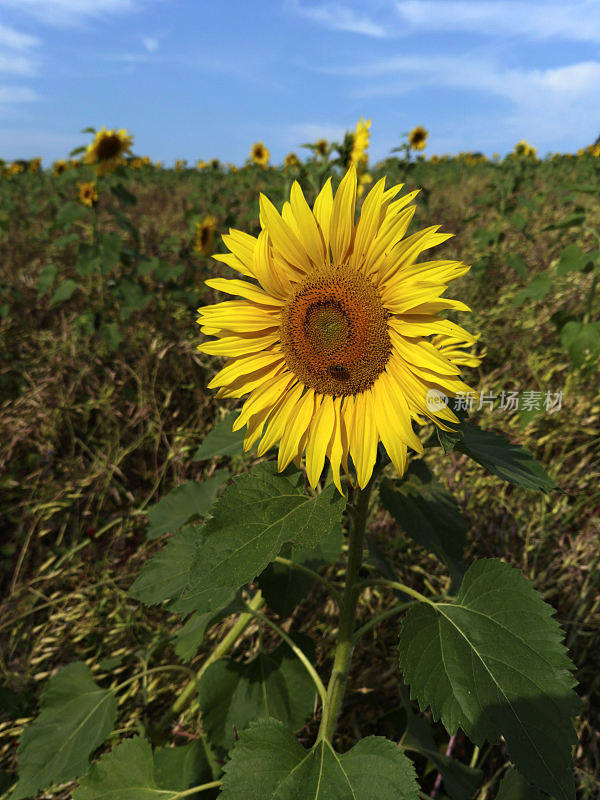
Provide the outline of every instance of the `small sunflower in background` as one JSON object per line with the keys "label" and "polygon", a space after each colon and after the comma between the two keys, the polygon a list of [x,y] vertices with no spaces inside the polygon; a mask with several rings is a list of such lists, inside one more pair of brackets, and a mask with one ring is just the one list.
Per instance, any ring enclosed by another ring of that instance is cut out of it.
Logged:
{"label": "small sunflower in background", "polygon": [[155,169],[159,169],[159,170],[163,168],[163,162],[161,161],[156,161],[154,164]]}
{"label": "small sunflower in background", "polygon": [[115,130],[107,130],[104,126],[95,135],[94,140],[88,145],[83,160],[84,164],[96,164],[97,174],[104,174],[110,171],[120,164],[124,163],[123,156],[131,153],[133,138],[125,129]]}
{"label": "small sunflower in background", "polygon": [[422,126],[417,126],[410,131],[408,139],[411,149],[420,151],[426,147],[426,142],[428,135],[428,131]]}
{"label": "small sunflower in background", "polygon": [[328,153],[328,149],[329,147],[327,139],[321,138],[316,141],[314,147],[315,147],[315,151],[318,155],[322,156],[326,156]]}
{"label": "small sunflower in background", "polygon": [[266,148],[262,142],[256,142],[252,147],[250,152],[250,156],[253,162],[261,166],[265,167],[268,165],[270,158],[270,151]]}
{"label": "small sunflower in background", "polygon": [[373,179],[371,173],[365,172],[358,175],[358,181],[357,196],[360,198],[363,194],[366,186],[372,183]]}
{"label": "small sunflower in background", "polygon": [[152,162],[149,156],[143,156],[141,159],[143,165],[146,166],[150,166]]}
{"label": "small sunflower in background", "polygon": [[94,183],[86,182],[77,183],[79,191],[79,201],[91,208],[95,205],[98,199],[98,194]]}
{"label": "small sunflower in background", "polygon": [[370,134],[369,130],[371,125],[371,120],[364,120],[362,116],[356,126],[356,130],[353,136],[353,146],[350,155],[350,163],[358,166],[361,162],[366,164],[368,160],[367,152],[370,140]]}
{"label": "small sunflower in background", "polygon": [[132,169],[141,169],[144,165],[144,163],[141,158],[137,157],[133,157],[129,162],[129,167]]}
{"label": "small sunflower in background", "polygon": [[535,159],[537,153],[537,149],[531,145],[525,140],[523,139],[515,145],[513,155],[518,158],[531,158]]}
{"label": "small sunflower in background", "polygon": [[222,237],[230,253],[213,256],[239,272],[246,280],[214,278],[205,282],[212,288],[239,298],[199,308],[201,332],[216,338],[198,346],[199,351],[230,359],[209,384],[220,397],[239,398],[248,395],[233,426],[234,431],[248,425],[243,447],[247,451],[257,440],[259,457],[279,442],[278,471],[282,471],[292,461],[301,469],[304,452],[308,481],[315,488],[328,458],[334,483],[341,493],[340,468],[353,483],[349,460],[354,464],[357,486],[364,488],[372,476],[380,440],[400,476],[406,471],[408,448],[423,454],[424,446],[412,427],[432,422],[444,431],[460,421],[446,403],[429,403],[432,391],[441,399],[471,391],[459,375],[466,356],[461,343],[471,346],[477,338],[438,314],[447,309],[469,311],[463,302],[443,297],[449,281],[464,275],[471,268],[456,260],[416,261],[422,252],[451,238],[433,226],[405,236],[416,209],[411,203],[418,191],[397,198],[402,184],[385,189],[385,177],[378,181],[364,200],[359,221],[355,222],[357,172],[351,165],[333,196],[330,177],[310,208],[296,180],[280,215],[267,196],[260,194],[260,232],[257,238],[234,229]]}
{"label": "small sunflower in background", "polygon": [[195,223],[196,228],[194,250],[199,253],[207,256],[213,248],[214,233],[216,229],[217,220],[212,214],[206,214],[203,220]]}
{"label": "small sunflower in background", "polygon": [[188,165],[187,159],[176,159],[175,164],[175,171],[180,171],[186,168],[187,168],[187,163]]}
{"label": "small sunflower in background", "polygon": [[62,174],[67,170],[69,166],[66,160],[62,159],[54,162],[53,167],[53,175],[58,176]]}
{"label": "small sunflower in background", "polygon": [[198,160],[196,164],[196,168],[200,170],[205,169],[207,165],[207,163],[203,160]]}
{"label": "small sunflower in background", "polygon": [[29,160],[28,167],[28,171],[31,173],[37,173],[40,171],[42,163],[42,157],[36,157],[36,158]]}
{"label": "small sunflower in background", "polygon": [[298,157],[294,152],[290,152],[284,159],[284,166],[287,168],[298,168],[301,164],[301,163]]}
{"label": "small sunflower in background", "polygon": [[15,161],[16,162],[12,162],[8,169],[8,174],[12,176],[22,173],[25,169],[23,163]]}

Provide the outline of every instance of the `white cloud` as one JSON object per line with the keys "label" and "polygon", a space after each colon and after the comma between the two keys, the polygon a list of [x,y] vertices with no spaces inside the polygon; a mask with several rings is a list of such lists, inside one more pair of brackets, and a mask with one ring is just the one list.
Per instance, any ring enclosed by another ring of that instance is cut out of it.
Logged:
{"label": "white cloud", "polygon": [[42,23],[59,26],[76,26],[85,21],[116,13],[128,13],[138,10],[140,4],[135,0],[2,0],[2,5],[14,9],[21,14],[30,16]]}
{"label": "white cloud", "polygon": [[23,87],[14,86],[10,87],[0,87],[0,104],[12,103],[33,102],[40,99],[36,92],[28,87]]}
{"label": "white cloud", "polygon": [[37,37],[22,33],[0,23],[0,46],[16,50],[27,50],[39,45],[39,40]]}
{"label": "white cloud", "polygon": [[536,2],[520,0],[402,0],[396,3],[396,9],[404,25],[410,26],[407,32],[422,30],[447,32],[452,31],[463,31],[492,36],[499,34],[540,39],[554,37],[571,40],[596,42],[600,41],[600,4],[595,0],[570,0],[566,2]]}
{"label": "white cloud", "polygon": [[389,34],[385,27],[361,13],[356,12],[351,8],[336,2],[314,5],[305,5],[297,0],[291,0],[287,4],[292,11],[323,26],[328,29],[355,33],[378,38],[386,38]]}
{"label": "white cloud", "polygon": [[159,40],[153,37],[143,36],[142,38],[142,42],[147,51],[151,53],[156,51],[159,46]]}

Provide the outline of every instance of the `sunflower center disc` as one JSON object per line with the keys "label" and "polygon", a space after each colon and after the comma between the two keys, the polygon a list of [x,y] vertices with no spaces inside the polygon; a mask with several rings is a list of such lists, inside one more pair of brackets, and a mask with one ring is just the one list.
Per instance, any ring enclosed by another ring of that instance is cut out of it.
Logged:
{"label": "sunflower center disc", "polygon": [[369,388],[383,370],[391,352],[391,344],[387,324],[388,313],[383,307],[377,290],[370,280],[360,273],[345,266],[310,276],[298,288],[294,296],[282,312],[281,341],[289,369],[304,383],[319,393],[339,396],[359,393]]}
{"label": "sunflower center disc", "polygon": [[122,144],[119,136],[115,134],[111,134],[100,139],[96,149],[99,160],[104,160],[118,156],[121,152]]}

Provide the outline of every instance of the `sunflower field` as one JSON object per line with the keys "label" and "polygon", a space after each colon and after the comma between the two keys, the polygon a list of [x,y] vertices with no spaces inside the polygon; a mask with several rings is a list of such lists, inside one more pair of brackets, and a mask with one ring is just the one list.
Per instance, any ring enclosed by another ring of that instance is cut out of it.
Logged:
{"label": "sunflower field", "polygon": [[543,158],[524,140],[504,159],[473,153],[427,157],[427,130],[418,124],[384,162],[369,164],[371,121],[362,118],[341,142],[304,143],[275,167],[266,141],[253,144],[246,164],[178,160],[172,168],[135,153],[134,137],[127,130],[85,129],[91,141],[44,169],[39,158],[0,164],[0,800],[178,800],[182,798],[237,800],[494,800],[596,800],[600,795],[600,406],[597,365],[600,354],[600,146]]}

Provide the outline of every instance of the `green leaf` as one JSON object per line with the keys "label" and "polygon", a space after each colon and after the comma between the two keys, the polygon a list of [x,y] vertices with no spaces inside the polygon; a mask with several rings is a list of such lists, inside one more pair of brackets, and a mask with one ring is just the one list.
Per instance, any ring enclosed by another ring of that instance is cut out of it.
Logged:
{"label": "green leaf", "polygon": [[160,260],[155,272],[155,278],[160,282],[164,282],[172,280],[176,280],[184,273],[184,265],[180,264],[172,264],[167,261]]}
{"label": "green leaf", "polygon": [[58,273],[58,266],[51,263],[45,266],[42,271],[38,282],[37,295],[38,299],[41,299],[48,291],[54,282]]}
{"label": "green leaf", "polygon": [[568,352],[575,366],[582,367],[588,357],[593,357],[600,349],[600,322],[585,323],[573,320],[566,323],[561,330],[561,342]]}
{"label": "green leaf", "polygon": [[65,203],[58,213],[56,218],[56,222],[59,226],[70,227],[74,222],[82,220],[88,216],[89,209],[81,203],[70,201]]}
{"label": "green leaf", "polygon": [[81,286],[71,279],[66,279],[60,283],[52,295],[49,302],[49,306],[52,307],[62,302],[69,300],[73,294]]}
{"label": "green leaf", "polygon": [[147,539],[154,539],[167,532],[172,532],[180,528],[186,523],[201,517],[206,516],[215,500],[217,492],[228,476],[227,470],[222,469],[215,472],[212,477],[202,482],[189,481],[176,488],[147,510],[149,525],[146,531]]}
{"label": "green leaf", "polygon": [[112,731],[117,711],[117,703],[112,691],[100,688],[94,681],[89,668],[82,662],[75,662],[64,667],[47,682],[40,697],[40,712],[32,724],[23,731],[18,748],[19,766],[19,780],[12,798],[18,800],[32,796],[56,783],[72,780],[87,771],[89,755],[105,740]]}
{"label": "green leaf", "polygon": [[598,251],[593,251],[589,253],[584,253],[582,249],[576,245],[568,245],[561,253],[557,266],[557,272],[561,277],[574,271],[583,271],[589,263],[594,264],[599,255]]}
{"label": "green leaf", "polygon": [[[181,791],[211,781],[211,774],[198,741],[182,747],[157,750],[153,756],[150,742],[138,736],[122,741],[108,753],[104,754],[90,769],[89,773],[79,781],[79,787],[73,794],[73,800],[175,800]],[[195,800],[206,800],[216,795],[205,792],[187,796]]]}
{"label": "green leaf", "polygon": [[528,274],[528,267],[523,257],[519,254],[506,254],[506,261],[511,268],[516,271],[519,276],[523,278],[526,278]]}
{"label": "green leaf", "polygon": [[[259,575],[258,582],[269,607],[279,615],[284,617],[289,615],[306,596],[315,580],[308,574],[287,565],[273,562]],[[343,543],[343,533],[341,526],[332,528],[330,534],[321,539],[317,547],[310,549],[292,547],[284,548],[281,554],[295,563],[304,565],[316,570],[325,563],[335,563],[342,549]]]}
{"label": "green leaf", "polygon": [[97,246],[83,242],[82,241],[79,245],[77,260],[75,264],[75,268],[78,274],[83,277],[91,275],[99,264],[99,258]]}
{"label": "green leaf", "polygon": [[103,340],[111,352],[117,350],[118,347],[123,338],[123,335],[120,330],[117,322],[112,322],[101,325],[99,332]]}
{"label": "green leaf", "polygon": [[[193,786],[212,781],[212,773],[203,747],[200,741],[196,740],[186,745],[175,747],[167,747],[156,749],[153,754],[155,782],[160,789],[183,791]],[[189,797],[207,798],[207,793],[203,792]]]}
{"label": "green leaf", "polygon": [[120,279],[118,283],[112,289],[113,293],[119,296],[123,304],[120,311],[122,318],[127,319],[133,312],[143,310],[151,300],[151,295],[140,285],[125,277]]}
{"label": "green leaf", "polygon": [[530,452],[519,445],[513,445],[503,436],[492,431],[486,431],[468,422],[462,422],[451,437],[447,436],[444,441],[449,449],[454,449],[467,455],[492,473],[506,481],[525,488],[540,490],[547,493],[558,487]]}
{"label": "green leaf", "polygon": [[371,736],[361,740],[349,751],[341,755],[335,752],[329,743],[320,741],[310,750],[305,750],[290,731],[280,722],[271,720],[254,724],[242,733],[232,752],[231,760],[225,764],[221,798],[226,800],[300,800],[307,798],[314,800],[418,800],[418,790],[412,763],[394,743],[381,737]]}
{"label": "green leaf", "polygon": [[409,609],[403,622],[399,640],[400,666],[422,710],[431,705],[434,720],[441,718],[448,732],[453,734],[460,726],[479,747],[486,740],[498,744],[500,735],[504,737],[510,758],[527,778],[559,800],[574,799],[571,746],[576,740],[571,719],[578,711],[580,703],[573,690],[572,665],[561,642],[562,632],[552,616],[553,611],[518,570],[493,558],[473,563],[466,574],[455,602],[423,604]]}
{"label": "green leaf", "polygon": [[264,462],[255,467],[251,473],[238,476],[212,508],[212,516],[201,529],[187,527],[170,539],[166,547],[145,565],[141,574],[130,589],[130,595],[147,604],[152,604],[173,598],[172,610],[181,613],[197,610],[205,612],[222,606],[231,592],[251,581],[277,556],[285,543],[290,542],[302,547],[314,547],[336,527],[340,526],[345,500],[333,487],[328,487],[316,497],[307,496],[304,490],[304,475],[290,468],[278,476],[275,464]]}
{"label": "green leaf", "polygon": [[119,234],[113,232],[102,235],[100,243],[100,257],[102,270],[102,274],[106,275],[120,262],[122,242]]}
{"label": "green leaf", "polygon": [[232,431],[232,426],[239,413],[231,412],[213,428],[205,438],[193,457],[192,461],[198,461],[211,459],[218,456],[225,456],[234,455],[243,452],[243,443],[245,432],[243,428],[238,431]]}
{"label": "green leaf", "polygon": [[579,226],[585,221],[586,215],[581,213],[572,213],[559,223],[551,224],[546,226],[541,229],[543,232],[551,230],[555,230]]}
{"label": "green leaf", "polygon": [[196,654],[204,639],[207,630],[215,624],[231,614],[245,612],[246,606],[232,590],[224,607],[216,612],[212,611],[204,613],[194,612],[177,633],[175,643],[175,652],[183,661],[190,661]]}
{"label": "green leaf", "polygon": [[544,800],[544,796],[528,782],[513,768],[509,768],[501,781],[496,800]]}
{"label": "green leaf", "polygon": [[526,300],[531,299],[537,301],[543,299],[550,290],[552,286],[552,279],[547,272],[542,272],[535,277],[527,287],[518,291],[515,296],[512,303],[512,308],[522,305]]}
{"label": "green leaf", "polygon": [[[238,734],[252,722],[261,719],[273,718],[282,722],[293,731],[300,728],[311,715],[314,708],[315,686],[305,667],[286,643],[281,643],[273,653],[260,652],[254,659],[245,663],[222,659],[211,665],[203,675],[197,689],[203,727],[213,745],[228,750],[234,745],[233,725]],[[314,656],[310,640],[306,637],[293,636],[296,642],[311,661]]]}
{"label": "green leaf", "polygon": [[413,462],[402,480],[383,479],[379,491],[382,504],[408,536],[434,554],[446,565],[452,576],[453,580],[459,583],[464,573],[462,558],[466,540],[466,525],[453,496],[440,484],[436,481],[423,461]]}
{"label": "green leaf", "polygon": [[159,265],[159,259],[156,257],[152,257],[149,259],[145,259],[137,263],[136,272],[138,276],[142,276],[147,275],[151,273],[156,270]]}

